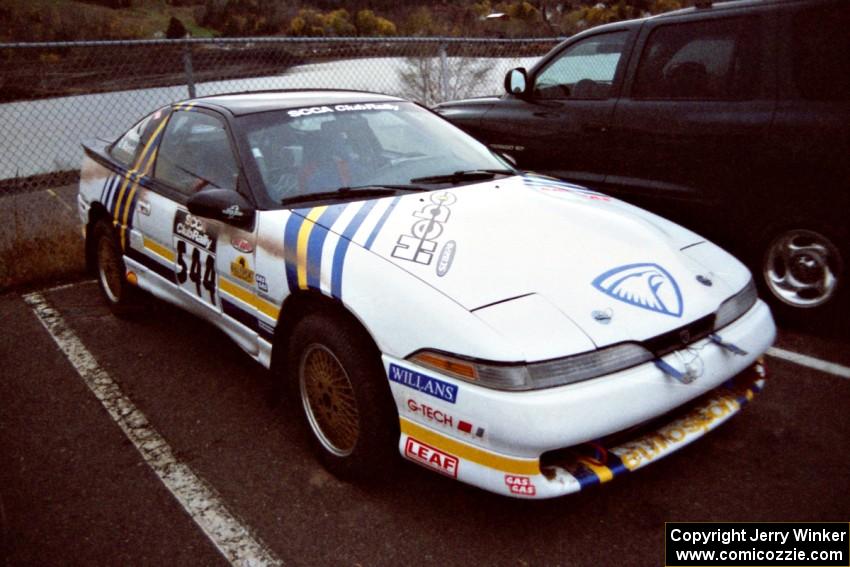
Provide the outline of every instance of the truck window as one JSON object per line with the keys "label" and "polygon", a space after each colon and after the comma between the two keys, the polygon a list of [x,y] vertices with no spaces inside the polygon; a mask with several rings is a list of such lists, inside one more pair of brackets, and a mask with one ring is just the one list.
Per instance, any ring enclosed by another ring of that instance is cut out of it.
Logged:
{"label": "truck window", "polygon": [[635,98],[654,99],[676,99],[721,100],[752,98],[757,92],[760,73],[761,27],[757,18],[738,18],[665,25],[653,30],[645,46],[638,69],[634,92]]}

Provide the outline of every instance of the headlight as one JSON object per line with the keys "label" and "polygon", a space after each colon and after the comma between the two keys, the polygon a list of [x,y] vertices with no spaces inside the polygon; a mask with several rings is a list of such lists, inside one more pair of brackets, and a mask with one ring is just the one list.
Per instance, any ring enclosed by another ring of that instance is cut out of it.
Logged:
{"label": "headlight", "polygon": [[527,364],[523,363],[517,364],[473,361],[435,351],[419,351],[407,359],[421,366],[429,367],[448,375],[483,386],[503,390],[534,390],[570,384],[609,374],[652,360],[654,356],[647,350],[636,343],[625,343],[559,359]]}
{"label": "headlight", "polygon": [[739,292],[730,298],[723,302],[716,313],[714,329],[721,329],[736,320],[752,308],[758,298],[756,287],[753,280],[751,278],[746,286]]}

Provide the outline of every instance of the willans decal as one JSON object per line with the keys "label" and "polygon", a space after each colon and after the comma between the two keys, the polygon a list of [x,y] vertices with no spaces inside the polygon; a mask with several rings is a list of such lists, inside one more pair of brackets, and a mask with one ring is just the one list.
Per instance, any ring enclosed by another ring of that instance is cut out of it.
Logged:
{"label": "willans decal", "polygon": [[597,289],[615,299],[631,305],[659,313],[676,317],[681,317],[683,310],[683,301],[679,286],[671,274],[659,265],[652,263],[640,263],[617,267],[605,272],[593,280],[592,285]]}
{"label": "willans decal", "polygon": [[441,399],[452,404],[456,403],[458,390],[457,386],[404,368],[394,364],[390,364],[389,371],[389,378],[390,380],[431,396]]}

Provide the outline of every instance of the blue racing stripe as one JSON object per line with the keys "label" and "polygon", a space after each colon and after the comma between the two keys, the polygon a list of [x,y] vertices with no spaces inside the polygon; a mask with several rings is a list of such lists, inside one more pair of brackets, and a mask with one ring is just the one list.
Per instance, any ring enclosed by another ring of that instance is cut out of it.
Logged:
{"label": "blue racing stripe", "polygon": [[600,479],[593,471],[583,465],[579,465],[578,469],[571,473],[578,481],[582,489],[595,485],[600,484]]}
{"label": "blue racing stripe", "polygon": [[352,238],[376,203],[374,200],[364,202],[361,208],[355,215],[346,228],[338,242],[334,254],[332,268],[332,280],[331,293],[334,298],[341,299],[342,279],[342,275],[344,262],[347,251]]}
{"label": "blue racing stripe", "polygon": [[371,249],[372,244],[392,211],[400,199],[400,196],[396,196],[392,201],[381,217],[364,245],[366,249]]}
{"label": "blue racing stripe", "polygon": [[614,477],[630,472],[625,466],[619,456],[612,452],[608,450],[607,455],[606,465],[612,472]]}
{"label": "blue racing stripe", "polygon": [[292,211],[286,223],[284,234],[284,253],[285,267],[287,282],[290,292],[294,292],[298,289],[297,266],[297,240],[299,230],[305,219],[303,215],[296,211]]}
{"label": "blue racing stripe", "polygon": [[307,280],[308,288],[315,289],[320,289],[320,281],[322,258],[322,251],[327,234],[340,215],[349,204],[329,206],[319,217],[316,222],[316,226],[310,234],[307,252]]}

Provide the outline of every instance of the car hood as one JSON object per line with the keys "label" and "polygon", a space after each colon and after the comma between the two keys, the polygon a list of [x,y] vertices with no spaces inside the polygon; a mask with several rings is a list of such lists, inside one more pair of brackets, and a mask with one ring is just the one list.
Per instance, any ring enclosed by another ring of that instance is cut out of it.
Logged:
{"label": "car hood", "polygon": [[666,220],[599,193],[540,176],[531,175],[381,200],[374,212],[375,222],[367,222],[352,240],[433,287],[479,316],[504,303],[533,295],[577,325],[596,346],[650,338],[715,312],[720,303],[742,287],[750,275],[738,261],[711,245],[711,266],[681,249],[698,246],[703,238]]}

